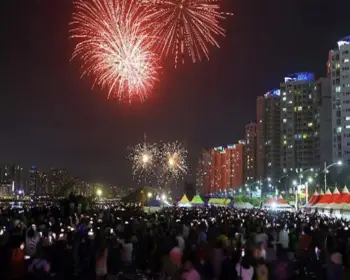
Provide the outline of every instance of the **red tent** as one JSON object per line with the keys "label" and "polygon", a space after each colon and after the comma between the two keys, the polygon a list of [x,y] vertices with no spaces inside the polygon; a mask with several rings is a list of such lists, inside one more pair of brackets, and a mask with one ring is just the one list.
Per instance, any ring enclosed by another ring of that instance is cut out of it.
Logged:
{"label": "red tent", "polygon": [[318,207],[322,206],[322,207],[332,202],[333,200],[333,196],[329,189],[328,189],[325,194],[325,195],[322,196],[319,200],[314,207]]}
{"label": "red tent", "polygon": [[341,198],[341,195],[337,187],[336,187],[333,192],[332,197],[332,202],[330,203],[337,203],[335,202]]}
{"label": "red tent", "polygon": [[337,187],[336,187],[333,192],[332,197],[331,195],[331,199],[329,199],[328,205],[324,205],[324,208],[329,208],[329,209],[334,207],[339,204],[335,203],[341,198],[341,195]]}
{"label": "red tent", "polygon": [[339,198],[336,203],[340,203],[340,204],[344,203],[349,204],[350,202],[350,194],[348,188],[345,186],[343,189],[341,194]]}
{"label": "red tent", "polygon": [[319,195],[317,191],[315,191],[315,192],[310,199],[307,204],[309,206],[314,205],[317,201],[319,197]]}

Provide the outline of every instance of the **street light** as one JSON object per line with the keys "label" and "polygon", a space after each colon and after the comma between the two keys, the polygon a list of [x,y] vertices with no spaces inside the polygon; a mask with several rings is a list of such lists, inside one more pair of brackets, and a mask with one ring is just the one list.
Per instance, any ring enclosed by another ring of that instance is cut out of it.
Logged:
{"label": "street light", "polygon": [[102,195],[102,190],[101,189],[97,189],[96,191],[96,195],[99,197],[103,196]]}
{"label": "street light", "polygon": [[326,160],[324,163],[324,171],[323,169],[324,175],[324,190],[326,193],[327,189],[327,174],[329,171],[328,169],[331,167],[335,165],[341,166],[343,161],[339,160],[327,166]]}
{"label": "street light", "polygon": [[151,198],[152,197],[152,193],[150,192],[148,192],[147,195],[148,198]]}

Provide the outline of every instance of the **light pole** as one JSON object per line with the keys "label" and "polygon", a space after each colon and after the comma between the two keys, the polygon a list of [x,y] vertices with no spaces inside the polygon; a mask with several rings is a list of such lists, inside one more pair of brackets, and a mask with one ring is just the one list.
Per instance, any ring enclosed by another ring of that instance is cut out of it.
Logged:
{"label": "light pole", "polygon": [[313,178],[311,177],[309,177],[305,184],[305,192],[306,190],[305,196],[306,200],[305,205],[306,203],[307,205],[309,196],[308,191],[308,184],[313,182]]}
{"label": "light pole", "polygon": [[296,180],[293,180],[293,182],[295,193],[295,207],[297,211],[298,209],[298,184]]}
{"label": "light pole", "polygon": [[293,181],[293,185],[295,186],[295,199],[296,209],[298,209],[298,193],[300,186],[301,188],[302,182],[303,174],[307,172],[313,172],[314,170],[314,168],[309,168],[309,169],[302,171],[299,175],[299,185],[298,185],[296,180]]}
{"label": "light pole", "polygon": [[326,193],[327,189],[327,177],[328,169],[333,166],[336,165],[340,166],[342,165],[342,161],[340,160],[338,161],[333,163],[327,166],[327,162],[325,160],[324,165],[324,171],[323,169],[324,175],[324,190]]}

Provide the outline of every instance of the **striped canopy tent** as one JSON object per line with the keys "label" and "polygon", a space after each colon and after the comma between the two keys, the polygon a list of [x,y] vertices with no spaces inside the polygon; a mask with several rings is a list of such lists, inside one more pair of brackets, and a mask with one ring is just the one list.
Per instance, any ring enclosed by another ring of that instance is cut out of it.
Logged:
{"label": "striped canopy tent", "polygon": [[313,207],[314,208],[323,208],[327,205],[332,202],[332,194],[330,190],[328,188],[326,192]]}
{"label": "striped canopy tent", "polygon": [[317,191],[315,191],[313,195],[312,195],[310,199],[306,204],[307,205],[303,206],[307,208],[313,206],[317,201],[319,199],[319,195]]}
{"label": "striped canopy tent", "polygon": [[342,192],[342,195],[340,201],[339,208],[345,210],[350,210],[350,193],[347,187],[345,186]]}
{"label": "striped canopy tent", "polygon": [[329,203],[330,204],[325,205],[324,208],[326,209],[330,209],[337,205],[336,201],[340,199],[341,195],[341,194],[338,189],[337,187],[336,187],[333,192],[332,197]]}
{"label": "striped canopy tent", "polygon": [[184,194],[182,198],[178,203],[178,206],[183,207],[190,207],[191,205],[191,204],[186,195]]}

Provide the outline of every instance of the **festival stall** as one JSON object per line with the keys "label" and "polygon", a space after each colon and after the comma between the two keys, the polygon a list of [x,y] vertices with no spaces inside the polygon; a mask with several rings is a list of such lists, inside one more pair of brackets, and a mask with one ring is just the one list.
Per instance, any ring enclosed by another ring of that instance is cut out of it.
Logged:
{"label": "festival stall", "polygon": [[326,192],[312,207],[313,208],[319,208],[324,209],[324,207],[333,202],[333,199],[331,191],[328,188]]}
{"label": "festival stall", "polygon": [[269,199],[262,207],[270,210],[281,211],[293,211],[294,208],[290,205],[280,196],[279,198],[275,199]]}
{"label": "festival stall", "polygon": [[208,201],[208,205],[211,206],[209,205],[224,207],[229,207],[227,206],[231,205],[232,200],[228,198],[210,198]]}
{"label": "festival stall", "polygon": [[181,207],[190,207],[192,206],[190,201],[188,199],[186,195],[184,194],[182,198],[178,203],[178,206]]}
{"label": "festival stall", "polygon": [[191,204],[194,206],[204,206],[204,203],[201,197],[197,194],[198,195],[195,195],[191,201]]}
{"label": "festival stall", "polygon": [[251,209],[255,207],[250,203],[248,202],[242,202],[240,203],[234,203],[233,206],[234,208],[239,209]]}

